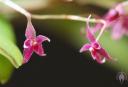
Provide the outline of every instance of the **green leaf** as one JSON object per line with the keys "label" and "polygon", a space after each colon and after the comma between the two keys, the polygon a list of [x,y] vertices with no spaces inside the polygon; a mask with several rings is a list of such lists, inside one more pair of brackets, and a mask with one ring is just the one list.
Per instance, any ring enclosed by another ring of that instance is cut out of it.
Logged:
{"label": "green leaf", "polygon": [[10,23],[1,15],[0,16],[0,36],[5,37],[3,38],[7,38],[14,42],[15,42],[15,37],[13,32],[14,32],[12,27]]}
{"label": "green leaf", "polygon": [[2,84],[6,83],[9,79],[13,71],[14,67],[12,65],[4,56],[0,55],[0,81]]}
{"label": "green leaf", "polygon": [[7,58],[14,66],[15,67],[17,68],[22,65],[22,60],[23,58],[21,53],[17,46],[14,42],[14,34],[12,30],[13,30],[9,23],[9,21],[8,23],[6,19],[6,22],[4,18],[0,18],[0,54],[4,56],[6,57],[4,58]]}
{"label": "green leaf", "polygon": [[12,32],[14,32],[13,29],[8,21],[9,20],[6,20],[1,14],[0,17],[0,81],[2,84],[6,83],[9,79],[14,69],[14,67],[17,68],[22,65],[22,60],[23,58],[21,53],[15,42],[16,42],[15,39],[14,33]]}
{"label": "green leaf", "polygon": [[17,68],[22,65],[22,60],[23,58],[21,53],[17,46],[12,42],[11,41],[0,36],[0,54],[1,54],[7,58],[14,66],[15,67]]}

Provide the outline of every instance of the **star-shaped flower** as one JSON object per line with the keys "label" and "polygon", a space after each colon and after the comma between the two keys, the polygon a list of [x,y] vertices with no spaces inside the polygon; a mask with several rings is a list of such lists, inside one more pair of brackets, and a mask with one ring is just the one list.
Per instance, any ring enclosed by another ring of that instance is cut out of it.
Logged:
{"label": "star-shaped flower", "polygon": [[80,52],[85,52],[89,50],[91,53],[93,59],[97,61],[97,62],[101,64],[105,62],[107,58],[108,61],[110,58],[109,54],[105,51],[105,49],[101,47],[101,46],[96,40],[93,34],[90,29],[91,29],[88,23],[87,21],[86,35],[87,39],[91,42],[84,45],[83,46],[80,50]]}
{"label": "star-shaped flower", "polygon": [[128,15],[124,9],[121,5],[116,5],[118,6],[114,8],[109,10],[109,11],[105,16],[104,18],[107,22],[108,26],[112,27],[112,38],[116,40],[120,39],[123,35],[128,35]]}
{"label": "star-shaped flower", "polygon": [[45,40],[46,41],[50,42],[50,39],[42,35],[38,35],[36,38],[36,32],[31,22],[31,20],[28,20],[26,31],[25,33],[26,39],[24,42],[23,48],[24,48],[23,56],[24,55],[23,63],[27,63],[29,61],[32,54],[34,52],[41,56],[45,56],[46,54],[44,52],[44,48],[43,50],[42,44]]}

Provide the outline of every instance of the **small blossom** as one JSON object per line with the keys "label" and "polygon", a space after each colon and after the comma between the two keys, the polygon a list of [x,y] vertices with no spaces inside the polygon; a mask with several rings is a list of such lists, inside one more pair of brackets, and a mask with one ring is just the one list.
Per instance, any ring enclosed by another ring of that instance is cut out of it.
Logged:
{"label": "small blossom", "polygon": [[24,53],[23,51],[24,58],[23,63],[27,63],[29,61],[32,54],[34,52],[41,56],[45,56],[46,54],[44,52],[44,48],[43,50],[42,44],[45,40],[46,41],[50,42],[50,39],[42,35],[38,35],[36,38],[36,32],[31,22],[31,20],[28,20],[26,31],[25,33],[26,39],[24,42],[23,48],[24,46]]}
{"label": "small blossom", "polygon": [[93,34],[90,29],[88,22],[87,23],[86,33],[87,39],[88,39],[90,43],[88,43],[84,45],[83,46],[80,50],[80,52],[85,52],[89,50],[91,53],[93,59],[97,61],[97,62],[101,64],[105,62],[107,58],[109,61],[110,57],[107,52],[106,52],[104,48],[101,47],[101,46],[96,40]]}
{"label": "small blossom", "polygon": [[116,40],[120,39],[123,35],[128,35],[128,16],[125,11],[123,7],[120,5],[119,4],[116,8],[110,9],[110,11],[106,14],[104,18],[107,22],[108,26],[112,27],[112,38]]}

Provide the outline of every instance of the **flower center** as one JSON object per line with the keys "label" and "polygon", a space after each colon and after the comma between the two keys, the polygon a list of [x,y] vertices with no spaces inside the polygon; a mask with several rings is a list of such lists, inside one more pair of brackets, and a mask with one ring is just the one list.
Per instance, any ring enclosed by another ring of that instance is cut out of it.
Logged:
{"label": "flower center", "polygon": [[100,49],[100,45],[99,44],[95,42],[95,43],[92,44],[93,49]]}
{"label": "flower center", "polygon": [[94,50],[92,46],[91,48],[90,46],[89,51],[93,51]]}
{"label": "flower center", "polygon": [[34,40],[33,45],[36,45],[38,43],[35,41]]}
{"label": "flower center", "polygon": [[31,42],[32,47],[33,46],[37,45],[37,42],[34,38]]}

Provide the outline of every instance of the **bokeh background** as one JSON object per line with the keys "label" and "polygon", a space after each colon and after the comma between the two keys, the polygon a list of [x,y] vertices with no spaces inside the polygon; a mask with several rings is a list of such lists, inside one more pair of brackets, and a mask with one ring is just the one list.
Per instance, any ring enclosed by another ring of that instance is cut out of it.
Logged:
{"label": "bokeh background", "polygon": [[[94,61],[88,53],[83,54],[85,53],[79,54],[79,50],[83,44],[87,42],[86,38],[81,34],[81,30],[85,28],[86,24],[82,22],[67,20],[37,20],[33,19],[32,21],[35,28],[37,32],[37,34],[42,34],[50,38],[52,42],[48,43],[48,42],[43,43],[44,48],[47,55],[46,57],[41,57],[35,54],[32,55],[30,62],[26,64],[21,66],[20,68],[16,69],[12,72],[12,75],[8,81],[8,82],[3,85],[0,85],[0,87],[51,87],[55,86],[62,87],[62,86],[66,87],[70,86],[71,87],[75,86],[78,87],[95,87],[93,86],[100,87],[128,87],[128,83],[126,80],[122,85],[117,79],[116,81],[116,76],[119,72],[124,71],[127,75],[128,69],[128,57],[127,52],[128,44],[128,40],[126,36],[121,39],[122,40],[116,41],[112,41],[110,33],[111,33],[111,29],[105,32],[103,36],[100,41],[104,48],[106,48],[108,52],[112,55],[112,57],[117,59],[117,61],[115,62],[111,62],[101,65]],[[116,4],[126,0],[98,0],[100,1],[94,0],[11,0],[13,1],[29,11],[34,14],[69,14],[85,16],[86,18],[90,13],[94,16],[98,15],[102,17],[108,10],[116,5]],[[16,12],[12,9],[2,4],[0,4],[0,13],[3,18],[4,15],[4,19],[8,20],[12,27],[15,34],[16,39],[16,43],[22,52],[23,49],[22,46],[25,39],[24,32],[25,32],[26,24],[26,18],[22,15]],[[7,66],[3,67],[6,68]]]}

